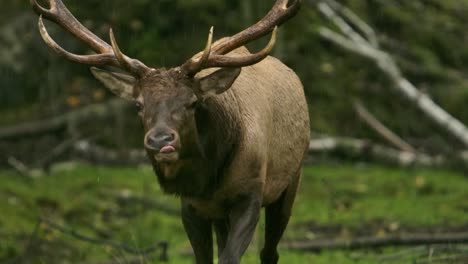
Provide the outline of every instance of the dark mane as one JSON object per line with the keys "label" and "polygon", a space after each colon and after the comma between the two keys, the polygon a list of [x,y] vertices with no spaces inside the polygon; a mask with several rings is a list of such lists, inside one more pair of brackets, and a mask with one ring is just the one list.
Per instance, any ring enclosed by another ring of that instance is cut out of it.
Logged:
{"label": "dark mane", "polygon": [[198,155],[189,157],[180,161],[180,166],[176,178],[168,179],[162,176],[163,172],[157,163],[153,162],[153,166],[157,175],[160,184],[165,192],[177,195],[201,198],[209,198],[218,185],[224,173],[223,170],[228,168],[238,148],[238,144],[242,129],[240,127],[242,123],[239,117],[239,109],[233,91],[228,91],[222,96],[211,98],[202,103],[197,109],[195,114],[197,130],[197,146],[190,146],[197,149]]}

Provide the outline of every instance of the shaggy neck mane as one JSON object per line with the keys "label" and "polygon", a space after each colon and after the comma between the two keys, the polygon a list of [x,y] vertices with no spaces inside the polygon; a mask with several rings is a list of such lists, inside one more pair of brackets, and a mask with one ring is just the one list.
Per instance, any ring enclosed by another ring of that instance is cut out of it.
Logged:
{"label": "shaggy neck mane", "polygon": [[[241,128],[240,112],[235,95],[232,91],[228,91],[222,95],[206,100],[196,111],[195,115],[197,128],[196,143],[184,148],[191,148],[190,155],[172,164],[158,164],[153,161],[153,166],[157,175],[160,184],[165,192],[188,197],[201,198],[209,198],[220,181],[224,173],[223,169],[227,168],[233,157],[237,148],[242,129]],[[173,174],[171,178],[167,178],[167,173]]]}

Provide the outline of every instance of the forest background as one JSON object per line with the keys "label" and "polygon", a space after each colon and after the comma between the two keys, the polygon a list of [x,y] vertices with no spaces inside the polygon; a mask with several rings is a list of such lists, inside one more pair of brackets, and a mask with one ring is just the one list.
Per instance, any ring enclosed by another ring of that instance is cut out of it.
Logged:
{"label": "forest background", "polygon": [[[0,12],[0,169],[0,198],[5,201],[0,207],[5,217],[0,220],[0,263],[117,263],[150,263],[156,257],[143,254],[142,247],[162,239],[169,242],[170,263],[190,263],[190,248],[177,217],[177,201],[161,195],[149,166],[135,166],[131,150],[141,150],[143,132],[133,105],[119,101],[93,78],[86,66],[70,63],[49,50],[39,35],[36,16],[27,0],[2,0]],[[278,41],[272,55],[279,58],[299,75],[303,83],[309,106],[312,138],[319,144],[311,144],[311,158],[304,172],[304,180],[290,228],[282,248],[307,247],[303,240],[327,238],[350,239],[363,235],[384,239],[403,232],[441,233],[454,231],[463,245],[436,247],[427,246],[407,247],[404,252],[392,246],[376,251],[341,251],[302,255],[285,249],[281,255],[292,263],[373,263],[391,261],[398,263],[459,263],[467,262],[468,218],[466,167],[466,146],[443,126],[438,125],[395,87],[396,83],[375,61],[348,51],[324,38],[322,31],[324,27],[340,32],[339,28],[318,9],[318,2],[329,3],[334,1],[304,0],[299,15],[279,28]],[[414,85],[422,96],[428,97],[463,124],[468,124],[468,0],[340,0],[341,4],[354,12],[374,30],[379,50],[384,51],[394,60],[402,76]],[[64,2],[76,17],[103,39],[108,40],[108,31],[112,26],[122,51],[154,67],[171,67],[179,65],[203,48],[210,27],[214,25],[215,39],[234,34],[259,20],[272,7],[273,0],[242,0],[230,1],[208,0],[100,0],[70,0]],[[385,137],[363,118],[362,107],[409,146],[411,151],[426,155],[420,164],[429,165],[429,169],[423,169],[394,155],[409,151]],[[89,50],[51,23],[46,23],[51,35],[69,51],[86,55]],[[329,145],[322,139],[341,139],[358,140],[330,156],[321,154]],[[253,263],[261,240],[256,237],[246,263]],[[247,46],[253,51],[261,49],[268,40],[265,38]],[[62,165],[63,161],[76,160],[78,155],[87,162]],[[130,254],[127,243],[140,249]],[[91,155],[84,146],[97,146]],[[99,237],[96,248],[89,237]],[[436,157],[442,157],[444,166],[438,166]],[[394,164],[410,166],[404,169],[387,165]],[[351,28],[362,34],[362,29],[355,25]],[[359,150],[347,147],[357,145],[364,147]],[[461,163],[444,162],[459,159]],[[137,164],[145,163],[135,158]]]}
{"label": "forest background", "polygon": [[[427,118],[421,117],[421,112],[391,87],[392,83],[370,60],[352,54],[325,40],[317,33],[320,26],[331,25],[318,11],[313,1],[305,1],[300,14],[281,28],[278,43],[273,54],[297,72],[304,84],[310,110],[311,131],[317,135],[344,136],[380,140],[378,135],[361,121],[353,110],[353,100],[359,99],[385,125],[410,143],[429,151],[450,152],[459,146],[458,142],[446,136],[445,131],[433,125]],[[465,106],[468,96],[468,80],[466,70],[468,62],[467,18],[468,0],[417,0],[411,1],[387,0],[351,0],[342,2],[376,30],[381,48],[392,56],[406,78],[464,124],[468,123],[468,110]],[[255,22],[271,7],[273,1],[231,1],[165,0],[105,1],[66,1],[71,11],[96,33],[106,39],[110,27],[114,28],[120,45],[125,52],[155,67],[169,67],[179,65],[203,47],[210,26],[215,26],[215,38],[232,35]],[[36,24],[37,18],[25,0],[4,0],[2,4],[0,23],[0,125],[5,126],[31,120],[39,120],[90,104],[109,100],[113,96],[92,78],[87,67],[68,62],[49,51],[40,38]],[[121,113],[105,128],[85,124],[81,126],[83,136],[94,136],[102,144],[123,148],[131,146],[140,147],[141,130],[132,110]],[[89,51],[53,25],[48,26],[57,41],[73,52],[84,54]],[[1,146],[3,156],[7,151],[20,158],[38,148],[39,140],[35,139],[32,144],[19,144],[23,147]],[[257,51],[265,41],[255,42],[250,48]]]}

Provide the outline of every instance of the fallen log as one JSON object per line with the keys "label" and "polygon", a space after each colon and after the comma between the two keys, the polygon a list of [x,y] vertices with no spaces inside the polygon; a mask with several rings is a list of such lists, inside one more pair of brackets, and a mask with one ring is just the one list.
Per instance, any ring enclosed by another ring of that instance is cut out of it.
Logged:
{"label": "fallen log", "polygon": [[[403,151],[375,143],[369,140],[340,137],[321,137],[310,140],[308,157],[304,163],[312,163],[324,156],[342,159],[374,162],[379,163],[404,167],[416,166],[425,167],[440,167],[457,165],[468,166],[468,152],[455,153],[450,156],[438,155],[429,155],[424,153]],[[133,149],[117,150],[97,145],[85,140],[74,140],[63,144],[73,152],[71,156],[82,160],[101,165],[116,166],[131,166],[136,165],[149,164],[146,152],[142,149]],[[20,172],[23,173],[26,171],[21,169]],[[70,142],[74,143],[70,146]],[[60,145],[60,152],[62,145]]]}
{"label": "fallen log", "polygon": [[93,104],[71,111],[61,115],[42,120],[27,122],[22,124],[5,127],[0,127],[0,140],[27,136],[28,135],[34,135],[58,130],[66,127],[71,124],[80,122],[84,120],[98,118],[104,118],[111,115],[115,112],[113,109],[119,109],[128,107],[130,104],[120,99],[112,99],[105,103]]}
{"label": "fallen log", "polygon": [[38,170],[33,170],[31,169],[22,162],[12,156],[10,156],[7,161],[9,165],[19,173],[19,175],[23,176],[25,179],[30,180],[40,177],[43,174]]}
{"label": "fallen log", "polygon": [[143,149],[133,149],[120,151],[107,148],[93,144],[90,142],[85,140],[81,140],[74,144],[73,149],[77,156],[91,162],[99,164],[112,165],[137,165],[142,164],[149,163],[146,153]]}
{"label": "fallen log", "polygon": [[438,167],[448,165],[448,159],[440,155],[432,156],[426,154],[414,152],[402,151],[374,143],[368,140],[349,138],[327,137],[316,139],[311,139],[309,146],[309,155],[314,156],[314,154],[330,154],[363,160],[378,162],[405,167],[412,166]]}
{"label": "fallen log", "polygon": [[133,194],[130,192],[107,192],[103,193],[107,196],[110,196],[116,199],[117,203],[121,205],[130,204],[138,204],[142,206],[147,209],[156,210],[171,216],[179,217],[181,213],[180,214],[180,209],[166,202],[151,198]]}
{"label": "fallen log", "polygon": [[359,237],[348,239],[326,239],[294,241],[288,241],[281,244],[284,248],[292,250],[309,251],[334,250],[347,250],[369,248],[376,248],[390,246],[428,245],[437,244],[464,244],[468,243],[468,232],[459,232],[457,233],[411,233],[391,235],[383,237]]}
{"label": "fallen log", "polygon": [[[306,161],[306,164],[320,155],[326,154],[343,158],[362,160],[375,162],[404,167],[414,166],[429,167],[440,167],[452,165],[457,162],[465,164],[468,163],[468,155],[464,152],[457,154],[450,158],[440,155],[431,156],[423,153],[403,151],[374,143],[368,140],[349,138],[329,137],[311,139],[309,146],[309,157]],[[83,140],[77,142],[73,148],[78,157],[91,162],[99,164],[112,165],[130,165],[149,164],[146,152],[142,149],[134,149],[122,151],[118,151],[93,144],[88,141]]]}

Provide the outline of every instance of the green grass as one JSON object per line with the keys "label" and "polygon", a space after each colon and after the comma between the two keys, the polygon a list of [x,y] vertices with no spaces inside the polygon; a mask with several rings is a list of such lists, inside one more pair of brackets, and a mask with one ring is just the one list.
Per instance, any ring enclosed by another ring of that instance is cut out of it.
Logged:
{"label": "green grass", "polygon": [[432,225],[436,224],[459,225],[467,223],[468,219],[467,208],[460,210],[464,206],[468,206],[468,178],[460,174],[438,170],[424,170],[420,169],[406,170],[391,169],[372,166],[353,167],[349,166],[335,166],[325,165],[305,169],[304,178],[295,212],[294,221],[298,222],[312,219],[320,223],[339,223],[345,225],[358,225],[363,222],[381,218],[390,221],[400,221],[408,225]]}
{"label": "green grass", "polygon": [[[69,235],[49,228],[43,222],[34,234],[39,215],[87,236],[121,242],[136,248],[144,248],[159,240],[169,241],[169,263],[193,263],[190,246],[182,227],[179,218],[146,207],[141,203],[119,203],[115,195],[137,195],[159,200],[170,206],[178,207],[178,198],[162,194],[150,167],[132,168],[107,168],[82,165],[62,166],[53,169],[51,174],[32,181],[25,180],[12,171],[0,171],[0,240],[0,262],[23,255],[22,263],[98,263],[114,259],[118,263],[129,263],[133,255],[107,245],[97,245],[75,239]],[[306,167],[300,191],[298,195],[290,225],[283,239],[311,238],[323,235],[309,229],[305,223],[312,223],[319,226],[336,226],[340,228],[333,236],[347,236],[364,230],[371,235],[386,235],[390,229],[426,229],[436,226],[450,228],[466,225],[468,219],[468,180],[460,173],[438,170],[413,169],[405,170],[368,165],[348,165],[327,164],[316,166]],[[399,249],[388,248],[381,251],[324,251],[320,253],[297,252],[281,249],[280,254],[282,263],[375,263],[380,254],[394,252]],[[242,263],[258,263],[258,254],[261,248],[263,231],[261,222],[257,233]],[[141,259],[140,263],[153,263],[151,259]]]}

